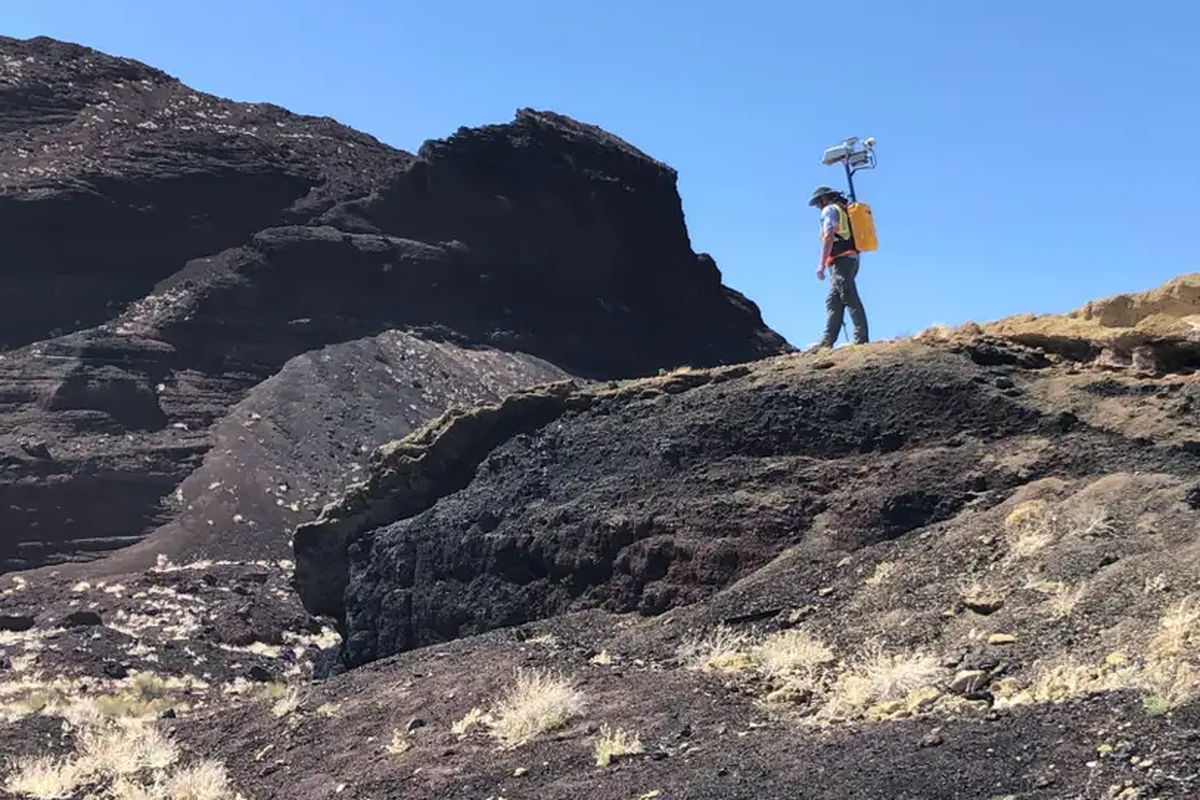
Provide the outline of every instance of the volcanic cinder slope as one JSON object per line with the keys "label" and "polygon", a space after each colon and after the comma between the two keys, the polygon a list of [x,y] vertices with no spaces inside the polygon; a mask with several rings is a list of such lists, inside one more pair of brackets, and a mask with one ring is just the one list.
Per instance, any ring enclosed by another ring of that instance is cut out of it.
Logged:
{"label": "volcanic cinder slope", "polygon": [[[1096,300],[1075,313],[926,331],[911,339],[586,385],[562,379],[514,391],[495,402],[457,407],[372,454],[366,476],[295,533],[295,563],[169,565],[69,587],[44,572],[7,591],[4,645],[12,676],[0,685],[1,741],[20,756],[6,780],[18,790],[50,781],[112,789],[119,769],[96,755],[104,738],[154,730],[175,744],[160,766],[126,769],[139,787],[214,784],[247,798],[597,797],[602,798],[1191,798],[1200,788],[1200,447],[1196,424],[1200,389],[1200,273],[1142,294]],[[304,613],[291,584],[311,609],[331,614],[342,634]]]}
{"label": "volcanic cinder slope", "polygon": [[0,331],[0,572],[87,560],[133,544],[102,569],[145,568],[161,553],[174,558],[280,558],[288,555],[290,530],[317,512],[365,463],[365,454],[455,404],[498,400],[513,389],[559,378],[603,379],[650,374],[682,364],[715,365],[786,352],[792,348],[763,324],[756,305],[724,285],[714,260],[691,250],[673,170],[604,131],[549,112],[520,111],[510,123],[460,131],[408,154],[328,119],[296,115],[269,104],[237,103],[196,91],[150,66],[49,39],[0,39],[0,238],[5,246]]}

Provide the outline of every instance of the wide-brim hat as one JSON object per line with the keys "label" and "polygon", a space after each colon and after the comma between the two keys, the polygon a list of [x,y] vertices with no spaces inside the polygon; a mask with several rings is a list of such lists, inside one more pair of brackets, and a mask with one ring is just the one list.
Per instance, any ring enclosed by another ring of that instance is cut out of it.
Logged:
{"label": "wide-brim hat", "polygon": [[819,205],[822,198],[829,196],[837,196],[841,194],[838,191],[828,186],[818,186],[813,192],[808,203],[809,206],[815,206]]}

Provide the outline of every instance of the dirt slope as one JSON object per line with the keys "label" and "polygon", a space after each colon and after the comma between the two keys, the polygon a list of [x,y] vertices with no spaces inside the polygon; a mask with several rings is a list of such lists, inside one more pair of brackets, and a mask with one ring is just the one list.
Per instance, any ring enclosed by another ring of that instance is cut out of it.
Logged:
{"label": "dirt slope", "polygon": [[[819,369],[806,359],[787,357],[746,368],[680,374],[610,389],[538,390],[506,399],[497,410],[459,416],[422,441],[383,450],[365,501],[373,509],[405,510],[391,519],[378,510],[346,532],[337,530],[364,502],[357,492],[316,521],[296,533],[297,583],[309,609],[345,618],[348,665],[465,634],[590,607],[655,614],[707,598],[714,590],[751,575],[790,546],[837,558],[989,506],[1040,478],[1088,482],[1113,473],[1150,473],[1193,479],[1200,459],[1191,428],[1195,385],[1174,382],[1162,388],[1162,426],[1179,422],[1179,438],[1148,440],[1087,423],[1088,412],[1052,396],[1054,365],[1037,370],[977,364],[972,347],[994,357],[998,347],[979,343],[957,351],[906,342],[835,354]],[[340,568],[321,538],[347,542],[346,578],[338,580],[325,573]],[[345,585],[344,610],[307,588]],[[486,423],[491,414],[507,417],[502,427]],[[1014,345],[1015,360],[1036,355]],[[487,433],[473,436],[472,427],[483,423]]]}
{"label": "dirt slope", "polygon": [[[0,37],[0,236],[5,242],[0,331],[0,572],[95,559],[166,524],[171,553],[209,553],[208,543],[183,544],[178,531],[196,531],[168,498],[196,470],[188,490],[216,482],[256,507],[272,502],[252,466],[293,472],[310,500],[338,488],[357,456],[328,449],[306,464],[327,422],[322,414],[292,420],[316,423],[308,443],[263,439],[263,453],[224,453],[234,420],[215,428],[238,403],[270,404],[272,391],[298,392],[305,377],[284,367],[304,354],[397,331],[459,348],[442,351],[449,377],[427,384],[420,417],[392,415],[404,393],[337,411],[339,440],[374,448],[459,400],[480,400],[476,348],[489,348],[497,365],[522,363],[502,388],[540,384],[552,369],[589,379],[644,375],[682,364],[715,365],[786,352],[790,346],[763,324],[756,305],[723,285],[714,260],[691,250],[673,170],[599,128],[549,112],[521,109],[509,123],[462,130],[407,154],[328,119],[297,115],[267,104],[244,104],[199,92],[151,67],[51,39],[18,40]],[[254,513],[271,533],[252,537],[241,558],[284,554],[296,516]],[[215,540],[233,540],[245,529],[222,497],[202,498],[193,492],[182,507],[204,508]],[[359,350],[335,348],[324,353],[330,375],[361,370]],[[424,379],[422,368],[392,361],[400,386]],[[249,467],[245,487],[202,479]],[[394,383],[359,385],[374,397]],[[274,389],[254,389],[283,370]]]}
{"label": "dirt slope", "polygon": [[182,563],[206,559],[275,560],[292,557],[289,536],[280,535],[311,519],[346,485],[363,475],[368,457],[377,443],[405,435],[450,406],[495,402],[519,387],[566,377],[564,370],[528,355],[433,341],[394,330],[377,336],[334,345],[293,358],[277,374],[258,385],[212,429],[214,444],[199,468],[178,485],[171,499],[173,519],[137,544],[109,555],[100,566],[107,572],[120,573],[155,561],[160,554]]}
{"label": "dirt slope", "polygon": [[[567,798],[1022,798],[1190,798],[1200,793],[1200,449],[1196,435],[1196,339],[1143,337],[1154,368],[1106,359],[1085,338],[1072,347],[1026,343],[1016,320],[1007,320],[1010,336],[934,329],[909,340],[591,385],[559,380],[451,411],[372,454],[365,478],[295,533],[296,563],[164,565],[106,585],[67,586],[48,575],[7,590],[0,646],[12,666],[0,685],[1,741],[19,756],[64,754],[65,763],[17,761],[5,778],[14,791],[54,780],[107,797],[130,780],[143,787],[216,786],[218,798]],[[134,730],[168,736],[157,767],[113,763],[99,744]],[[303,612],[331,612],[347,637]]]}

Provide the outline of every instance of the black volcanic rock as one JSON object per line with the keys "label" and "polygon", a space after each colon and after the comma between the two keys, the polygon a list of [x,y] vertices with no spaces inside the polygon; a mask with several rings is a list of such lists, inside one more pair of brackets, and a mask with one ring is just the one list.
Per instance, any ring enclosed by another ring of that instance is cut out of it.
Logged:
{"label": "black volcanic rock", "polygon": [[[512,394],[498,404],[450,414],[376,454],[368,478],[295,533],[296,585],[308,610],[341,620],[348,667],[421,646],[586,608],[653,614],[698,601],[763,565],[810,528],[819,514],[835,518],[848,547],[887,540],[951,515],[971,497],[980,477],[971,471],[982,452],[975,445],[930,456],[951,430],[977,437],[1010,435],[1035,429],[1041,414],[974,380],[986,372],[963,356],[935,354],[906,360],[883,355],[836,370],[807,369],[786,362],[677,373],[643,382],[578,389],[566,382]],[[845,462],[869,454],[887,467],[859,478]]]}
{"label": "black volcanic rock", "polygon": [[[0,39],[0,234],[6,243],[0,341],[0,397],[0,571],[94,559],[166,525],[153,544],[127,552],[123,566],[135,568],[156,556],[238,555],[243,544],[257,556],[285,557],[290,529],[344,482],[367,449],[404,434],[451,403],[493,401],[512,389],[571,375],[591,380],[640,375],[683,364],[702,366],[749,360],[791,349],[763,324],[756,305],[725,286],[712,258],[691,251],[673,170],[600,129],[548,112],[520,111],[511,123],[467,129],[408,154],[332,121],[203,94],[150,67],[52,39]],[[397,358],[400,339],[375,339],[391,331],[423,341],[414,345],[439,371]],[[207,490],[249,501],[258,533],[249,537],[232,505]],[[304,487],[300,511],[279,512],[297,502],[267,489],[285,481]],[[281,429],[261,434],[243,426],[256,413]],[[372,398],[363,402],[321,394],[348,390]],[[323,358],[320,376],[293,358]],[[367,356],[391,370],[362,369]]]}
{"label": "black volcanic rock", "polygon": [[[1196,455],[1171,446],[1192,434],[1185,413],[1142,406],[1140,424],[1161,426],[1159,442],[1117,432],[1120,413],[1074,405],[1092,423],[1047,441],[1046,424],[1063,410],[1062,383],[1069,370],[982,364],[955,348],[904,341],[841,350],[829,356],[792,355],[744,364],[582,387],[567,381],[510,394],[497,404],[455,411],[375,453],[368,476],[295,534],[296,588],[309,612],[336,618],[343,636],[342,667],[354,668],[396,654],[577,613],[597,611],[654,616],[671,610],[677,635],[688,613],[729,621],[768,619],[814,605],[841,608],[838,631],[853,623],[861,609],[836,593],[848,591],[877,582],[863,566],[841,572],[842,560],[871,564],[861,556],[903,541],[923,554],[922,568],[902,570],[935,585],[953,586],[962,564],[942,572],[948,558],[991,565],[1007,512],[986,523],[980,512],[1034,481],[1110,482],[1127,488],[1127,499],[1173,506],[1180,516],[1162,528],[1187,543],[1195,517],[1183,500],[1200,467]],[[1088,504],[1080,522],[1059,522],[1092,552],[1064,559],[1089,576],[1156,547],[1129,536],[1085,537],[1097,508]],[[1140,474],[1180,487],[1166,500],[1148,500],[1128,482]],[[880,615],[912,603],[928,612],[927,625],[942,625],[940,609],[897,591],[879,606]],[[989,621],[1006,617],[1016,602],[1010,588]],[[969,523],[981,530],[948,543],[939,537]],[[1005,376],[1028,389],[1014,396],[998,378]],[[1196,393],[1191,380],[1177,391]]]}

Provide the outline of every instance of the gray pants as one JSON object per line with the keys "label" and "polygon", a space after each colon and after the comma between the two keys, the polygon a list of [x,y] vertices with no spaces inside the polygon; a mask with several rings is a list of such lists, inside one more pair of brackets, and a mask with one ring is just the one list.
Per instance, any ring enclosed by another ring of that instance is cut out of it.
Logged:
{"label": "gray pants", "polygon": [[827,321],[824,335],[820,346],[829,347],[833,346],[844,323],[844,312],[848,309],[853,325],[853,339],[856,344],[864,344],[869,341],[867,317],[855,283],[860,261],[856,257],[843,257],[835,260],[829,270],[830,289],[826,299]]}

